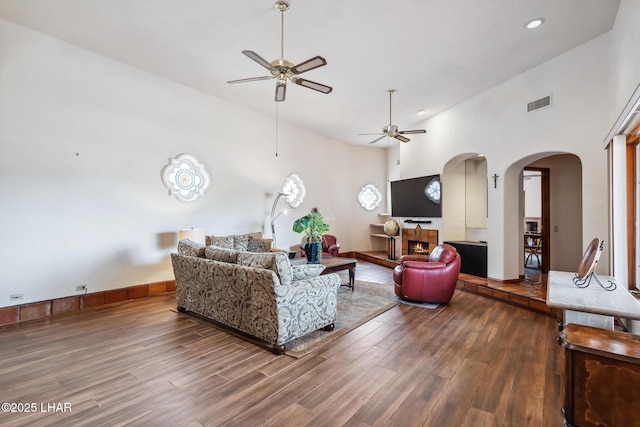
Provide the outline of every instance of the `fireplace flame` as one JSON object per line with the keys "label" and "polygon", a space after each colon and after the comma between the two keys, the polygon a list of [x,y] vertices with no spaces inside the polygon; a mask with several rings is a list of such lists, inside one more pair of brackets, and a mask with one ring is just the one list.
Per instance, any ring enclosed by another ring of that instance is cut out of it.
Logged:
{"label": "fireplace flame", "polygon": [[428,253],[428,250],[425,250],[421,242],[419,242],[415,245],[414,249],[414,253],[419,254],[423,254]]}

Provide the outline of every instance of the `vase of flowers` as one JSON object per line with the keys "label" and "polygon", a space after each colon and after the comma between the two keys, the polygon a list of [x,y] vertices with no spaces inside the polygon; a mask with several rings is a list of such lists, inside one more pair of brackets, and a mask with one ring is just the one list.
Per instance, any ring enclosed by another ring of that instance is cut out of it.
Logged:
{"label": "vase of flowers", "polygon": [[308,264],[318,264],[321,262],[322,252],[322,236],[329,231],[329,225],[325,223],[322,215],[315,206],[310,212],[310,213],[294,221],[293,227],[293,231],[299,233],[305,232],[304,246]]}

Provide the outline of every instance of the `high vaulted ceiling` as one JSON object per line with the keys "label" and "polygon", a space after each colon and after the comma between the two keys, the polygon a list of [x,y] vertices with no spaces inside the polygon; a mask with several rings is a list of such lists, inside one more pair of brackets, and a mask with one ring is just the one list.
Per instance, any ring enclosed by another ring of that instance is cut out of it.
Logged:
{"label": "high vaulted ceiling", "polygon": [[[295,64],[317,55],[323,56],[329,65],[302,74],[304,78],[334,87],[334,91],[327,95],[288,83],[285,103],[277,103],[279,119],[347,143],[366,145],[375,138],[356,134],[378,132],[389,122],[388,89],[396,89],[393,99],[393,121],[401,130],[410,128],[430,117],[610,30],[615,19],[620,0],[289,0],[290,10],[285,14],[284,35],[284,57]],[[266,70],[242,54],[241,50],[252,50],[269,61],[280,58],[280,13],[274,8],[275,0],[0,0],[0,17],[226,100],[271,115],[277,113],[274,100],[275,80],[229,85],[228,80],[267,75]],[[546,18],[544,25],[534,30],[525,30],[525,23],[536,17]],[[410,135],[413,144],[419,142],[423,135]],[[372,146],[387,146],[382,141]]]}

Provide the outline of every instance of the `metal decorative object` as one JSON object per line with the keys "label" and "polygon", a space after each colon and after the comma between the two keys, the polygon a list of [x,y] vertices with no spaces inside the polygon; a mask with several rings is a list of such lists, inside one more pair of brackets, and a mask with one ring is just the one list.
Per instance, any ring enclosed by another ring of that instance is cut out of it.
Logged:
{"label": "metal decorative object", "polygon": [[573,279],[573,283],[580,288],[585,288],[589,286],[592,278],[604,289],[608,291],[612,291],[616,289],[616,284],[610,280],[605,286],[595,273],[595,269],[601,254],[604,249],[605,242],[596,237],[590,243],[587,247],[584,254],[578,269],[578,271]]}

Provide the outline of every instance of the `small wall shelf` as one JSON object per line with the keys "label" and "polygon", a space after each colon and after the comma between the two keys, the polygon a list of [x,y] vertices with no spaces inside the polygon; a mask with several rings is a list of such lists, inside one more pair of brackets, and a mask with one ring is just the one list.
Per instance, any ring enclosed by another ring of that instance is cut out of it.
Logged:
{"label": "small wall shelf", "polygon": [[[370,223],[370,235],[372,239],[372,249],[375,251],[383,251],[383,250],[388,252],[389,248],[389,242],[390,238],[384,231],[384,225],[387,220],[392,218],[390,213],[378,213],[378,215],[383,222],[379,223]],[[396,249],[396,258],[398,258],[401,254],[400,250],[402,245],[395,245]],[[401,238],[400,235],[392,237],[396,241]]]}

